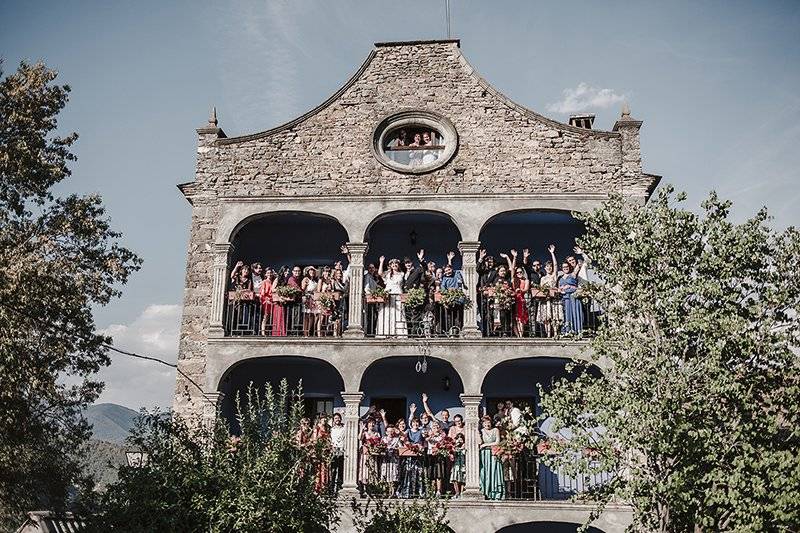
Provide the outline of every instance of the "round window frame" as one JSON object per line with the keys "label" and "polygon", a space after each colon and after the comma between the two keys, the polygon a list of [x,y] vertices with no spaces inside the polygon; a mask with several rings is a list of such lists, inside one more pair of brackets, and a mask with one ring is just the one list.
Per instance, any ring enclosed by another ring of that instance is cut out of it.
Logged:
{"label": "round window frame", "polygon": [[[383,166],[397,172],[407,174],[422,174],[434,171],[448,164],[454,155],[458,145],[458,134],[452,122],[442,116],[432,112],[420,110],[408,110],[393,114],[383,119],[376,127],[373,133],[372,151],[374,156]],[[442,137],[445,148],[441,152],[439,157],[433,162],[414,167],[397,163],[386,156],[384,148],[385,141],[388,135],[404,127],[419,127],[426,126],[437,131]]]}

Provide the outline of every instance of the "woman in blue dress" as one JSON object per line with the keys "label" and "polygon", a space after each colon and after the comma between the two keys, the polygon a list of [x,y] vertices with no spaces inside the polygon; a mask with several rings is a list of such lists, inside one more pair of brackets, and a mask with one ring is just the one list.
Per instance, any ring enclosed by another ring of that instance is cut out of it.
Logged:
{"label": "woman in blue dress", "polygon": [[498,500],[504,499],[505,495],[505,485],[502,462],[492,453],[492,448],[500,443],[500,439],[499,428],[492,428],[492,419],[488,416],[484,416],[482,422],[480,452],[480,465],[479,469],[480,483],[480,490],[487,499]]}
{"label": "woman in blue dress", "polygon": [[426,489],[425,468],[423,455],[426,442],[418,418],[411,418],[410,427],[406,432],[404,438],[404,445],[400,452],[400,466],[399,483],[397,494],[399,498],[411,498],[424,496]]}
{"label": "woman in blue dress", "polygon": [[564,323],[562,332],[566,334],[580,335],[583,328],[583,308],[580,300],[574,295],[578,288],[578,282],[577,275],[568,263],[564,262],[562,265],[562,270],[561,275],[558,280],[558,287],[562,297],[562,303],[564,310]]}

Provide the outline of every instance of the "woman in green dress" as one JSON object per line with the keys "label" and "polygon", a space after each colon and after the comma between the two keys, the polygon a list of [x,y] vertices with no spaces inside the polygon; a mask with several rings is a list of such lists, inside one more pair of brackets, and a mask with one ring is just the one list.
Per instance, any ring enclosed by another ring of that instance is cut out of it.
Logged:
{"label": "woman in green dress", "polygon": [[481,491],[487,499],[499,500],[505,498],[505,485],[503,473],[503,466],[501,461],[493,455],[492,450],[493,446],[500,444],[500,436],[498,428],[492,428],[492,419],[488,416],[484,416],[482,420],[480,455],[480,487]]}

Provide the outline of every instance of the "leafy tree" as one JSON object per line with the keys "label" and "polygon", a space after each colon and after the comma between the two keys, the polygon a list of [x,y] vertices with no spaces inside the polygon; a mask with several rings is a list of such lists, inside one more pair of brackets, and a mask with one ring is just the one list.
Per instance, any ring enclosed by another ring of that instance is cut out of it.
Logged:
{"label": "leafy tree", "polygon": [[237,421],[241,436],[231,436],[229,424],[220,416],[212,423],[152,413],[141,418],[127,444],[148,453],[146,464],[138,467],[121,466],[118,481],[109,487],[92,521],[90,530],[136,532],[165,531],[309,532],[326,531],[338,521],[335,496],[327,491],[318,494],[314,489],[317,464],[330,460],[328,451],[322,443],[299,445],[295,438],[302,410],[302,398],[297,394],[290,395],[285,379],[276,393],[268,383],[264,395],[250,385],[245,402],[237,402]]}
{"label": "leafy tree", "polygon": [[559,382],[542,400],[543,408],[571,438],[554,440],[555,451],[564,452],[564,468],[575,457],[583,458],[574,470],[609,471],[611,482],[588,493],[602,505],[614,498],[631,503],[635,512],[634,529],[653,531],[791,531],[800,523],[800,370],[798,362],[798,307],[800,303],[800,233],[792,227],[780,233],[770,228],[765,209],[740,225],[729,220],[730,205],[712,193],[697,214],[678,205],[686,198],[665,187],[646,206],[631,206],[617,196],[600,209],[583,217],[587,229],[581,244],[591,254],[596,272],[604,281],[594,295],[605,311],[606,324],[592,342],[593,362],[604,369],[601,378],[585,372],[576,379]]}
{"label": "leafy tree", "polygon": [[400,501],[373,497],[369,494],[366,501],[362,503],[354,498],[351,503],[355,528],[360,533],[446,533],[451,532],[446,518],[447,508],[446,500],[435,496],[432,485],[427,492],[426,498]]}
{"label": "leafy tree", "polygon": [[20,522],[23,512],[39,508],[64,509],[70,485],[85,487],[88,481],[81,474],[81,456],[90,431],[81,411],[98,397],[102,386],[90,377],[109,362],[105,345],[110,339],[96,333],[92,308],[107,304],[141,262],[132,252],[118,245],[120,234],[111,230],[99,196],[55,196],[51,188],[71,175],[68,162],[76,160],[69,150],[78,135],[55,136],[58,114],[66,104],[70,87],[52,84],[57,73],[41,64],[22,63],[16,72],[4,77],[0,66],[0,377],[0,523],[12,527]]}

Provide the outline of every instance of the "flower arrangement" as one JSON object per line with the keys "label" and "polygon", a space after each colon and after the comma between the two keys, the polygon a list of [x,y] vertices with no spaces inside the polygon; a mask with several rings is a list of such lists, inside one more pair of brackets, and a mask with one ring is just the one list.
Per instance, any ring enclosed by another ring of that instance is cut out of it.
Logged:
{"label": "flower arrangement", "polygon": [[432,454],[452,459],[454,455],[455,449],[455,441],[448,436],[444,436],[443,438],[434,444],[431,448]]}
{"label": "flower arrangement", "polygon": [[251,301],[255,299],[255,294],[253,290],[248,290],[236,289],[238,290],[229,291],[228,296],[229,301]]}
{"label": "flower arrangement", "polygon": [[375,437],[367,438],[364,444],[369,455],[378,456],[385,454],[387,447],[383,440],[378,436]]}
{"label": "flower arrangement", "polygon": [[492,446],[492,454],[502,462],[507,463],[523,452],[524,444],[520,440],[512,438],[507,438],[500,442],[500,444]]}
{"label": "flower arrangement", "polygon": [[447,308],[462,306],[466,309],[472,308],[472,302],[463,290],[458,288],[453,289],[445,289],[441,291],[441,302],[444,307]]}
{"label": "flower arrangement", "polygon": [[386,289],[382,287],[377,287],[371,290],[367,297],[367,303],[383,303],[389,300],[390,295]]}
{"label": "flower arrangement", "polygon": [[334,309],[336,305],[336,301],[332,293],[328,293],[322,292],[317,296],[316,302],[320,310],[324,313],[330,313]]}
{"label": "flower arrangement", "polygon": [[403,301],[407,307],[415,308],[423,306],[425,302],[426,298],[424,289],[420,288],[409,289],[409,291],[403,295],[404,297]]}
{"label": "flower arrangement", "polygon": [[494,288],[494,306],[497,308],[506,310],[512,308],[515,300],[515,291],[510,285],[503,283],[497,283]]}
{"label": "flower arrangement", "polygon": [[401,456],[417,456],[423,453],[424,449],[422,445],[406,441],[403,446],[399,451]]}
{"label": "flower arrangement", "polygon": [[275,293],[280,299],[282,301],[290,302],[297,301],[303,292],[299,288],[289,285],[284,285],[276,288]]}

